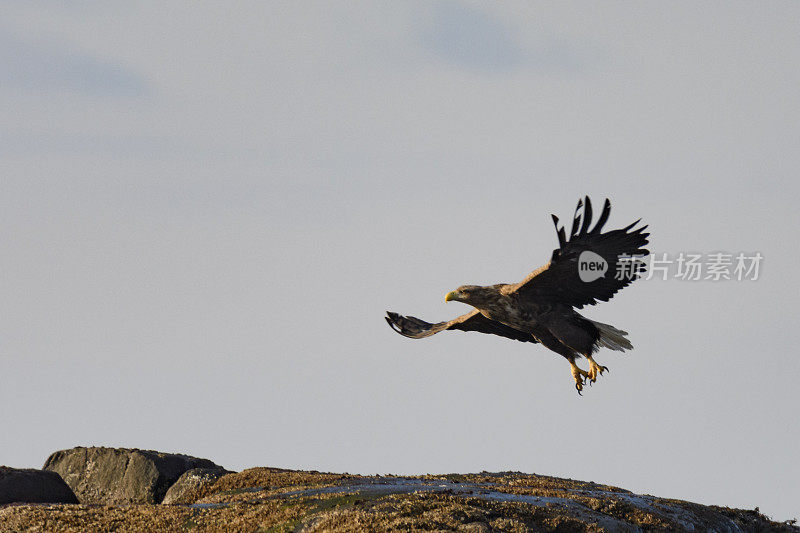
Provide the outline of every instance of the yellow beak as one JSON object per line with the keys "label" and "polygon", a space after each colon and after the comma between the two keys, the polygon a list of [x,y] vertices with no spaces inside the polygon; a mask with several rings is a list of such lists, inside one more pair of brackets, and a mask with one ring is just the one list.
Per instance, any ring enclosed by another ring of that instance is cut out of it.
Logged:
{"label": "yellow beak", "polygon": [[452,291],[448,293],[447,293],[445,297],[445,302],[451,301],[452,300],[456,300],[457,293],[456,291]]}

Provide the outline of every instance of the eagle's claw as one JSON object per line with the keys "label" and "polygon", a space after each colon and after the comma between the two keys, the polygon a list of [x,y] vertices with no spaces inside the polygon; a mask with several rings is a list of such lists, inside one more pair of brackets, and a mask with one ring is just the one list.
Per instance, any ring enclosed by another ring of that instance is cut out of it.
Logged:
{"label": "eagle's claw", "polygon": [[591,356],[586,356],[590,364],[590,368],[588,372],[588,379],[590,384],[596,381],[597,377],[607,371],[608,371],[608,368],[604,366],[597,363]]}
{"label": "eagle's claw", "polygon": [[588,378],[589,374],[585,371],[581,369],[576,365],[574,361],[570,361],[572,375],[575,381],[575,386],[579,394],[582,395],[581,392],[585,383],[584,378]]}

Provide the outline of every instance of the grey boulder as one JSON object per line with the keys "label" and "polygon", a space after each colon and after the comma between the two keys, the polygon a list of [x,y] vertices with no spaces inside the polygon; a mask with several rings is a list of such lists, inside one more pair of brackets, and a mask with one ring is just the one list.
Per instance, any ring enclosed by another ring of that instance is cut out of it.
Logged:
{"label": "grey boulder", "polygon": [[15,503],[78,503],[78,499],[70,488],[56,472],[32,469],[17,469],[4,466],[0,466],[0,504]]}
{"label": "grey boulder", "polygon": [[92,504],[109,504],[160,503],[170,486],[186,471],[196,468],[220,468],[210,460],[183,455],[136,449],[95,447],[77,447],[71,449],[54,452],[46,461],[44,469],[58,473],[73,491],[81,503]]}

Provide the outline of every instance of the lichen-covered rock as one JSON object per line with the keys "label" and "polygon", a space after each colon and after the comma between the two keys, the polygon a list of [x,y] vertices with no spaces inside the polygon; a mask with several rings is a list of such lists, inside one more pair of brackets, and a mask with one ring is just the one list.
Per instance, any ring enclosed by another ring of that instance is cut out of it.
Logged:
{"label": "lichen-covered rock", "polygon": [[59,473],[82,503],[106,504],[160,503],[170,486],[186,471],[195,468],[220,468],[210,460],[178,454],[172,454],[148,450],[96,447],[77,447],[72,449],[54,452],[46,461],[43,469]]}
{"label": "lichen-covered rock", "polygon": [[20,502],[29,503],[78,503],[78,499],[70,488],[56,472],[33,469],[17,469],[4,466],[0,466],[0,504]]}
{"label": "lichen-covered rock", "polygon": [[509,472],[410,477],[350,475],[260,467],[226,475],[209,484],[201,485],[192,497],[197,499],[189,505],[44,505],[40,504],[0,506],[0,531],[50,531],[62,533],[82,533],[86,531],[188,531],[196,532],[247,531],[361,532],[366,531],[485,531],[611,533],[652,531],[740,533],[800,533],[791,522],[774,522],[756,510],[731,509],[638,494],[613,486],[547,476]]}
{"label": "lichen-covered rock", "polygon": [[164,504],[186,504],[194,502],[194,498],[190,497],[201,487],[214,482],[221,477],[232,472],[220,467],[215,468],[197,468],[186,471],[181,476],[168,490],[162,502]]}

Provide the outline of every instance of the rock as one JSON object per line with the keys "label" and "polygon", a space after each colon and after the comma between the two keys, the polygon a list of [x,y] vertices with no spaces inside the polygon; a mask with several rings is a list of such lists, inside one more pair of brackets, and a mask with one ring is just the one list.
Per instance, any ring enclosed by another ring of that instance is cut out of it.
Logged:
{"label": "rock", "polygon": [[202,459],[180,454],[172,454],[146,450],[118,448],[92,447],[78,447],[71,449],[54,452],[46,461],[43,469],[59,473],[83,504],[109,504],[160,503],[170,486],[186,471],[196,468],[220,468],[209,459]]}
{"label": "rock", "polygon": [[493,531],[638,532],[644,531],[753,532],[800,533],[792,521],[774,522],[756,510],[730,509],[634,493],[617,487],[555,477],[509,472],[408,477],[390,476],[364,476],[260,467],[226,475],[212,484],[198,486],[194,505],[17,505],[0,507],[0,531],[57,531],[66,533],[92,531],[269,531],[463,531],[477,533]]}
{"label": "rock", "polygon": [[17,502],[32,503],[78,503],[78,499],[70,488],[56,472],[33,469],[17,469],[4,466],[0,466],[0,504],[4,504]]}
{"label": "rock", "polygon": [[197,468],[186,471],[181,476],[168,490],[162,502],[163,504],[190,503],[194,503],[193,498],[190,502],[188,498],[194,490],[200,487],[214,482],[221,477],[232,472],[220,467],[215,468]]}

